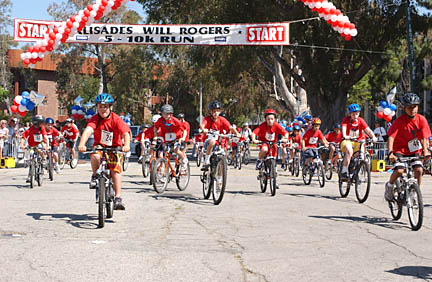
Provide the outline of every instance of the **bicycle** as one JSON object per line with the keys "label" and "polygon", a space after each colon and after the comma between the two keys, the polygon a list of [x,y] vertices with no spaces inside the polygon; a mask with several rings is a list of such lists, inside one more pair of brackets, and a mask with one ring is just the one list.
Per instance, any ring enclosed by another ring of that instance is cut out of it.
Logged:
{"label": "bicycle", "polygon": [[406,176],[402,175],[396,180],[393,190],[394,194],[394,201],[388,202],[391,213],[394,220],[398,220],[401,218],[403,205],[407,207],[408,215],[412,231],[416,231],[421,228],[423,220],[423,203],[421,191],[416,179],[414,177],[413,169],[411,163],[420,159],[424,159],[424,157],[415,156],[413,157],[399,157],[397,161],[403,163],[406,172]]}
{"label": "bicycle", "polygon": [[[369,194],[371,182],[370,170],[370,166],[367,162],[366,158],[366,154],[360,151],[361,152],[355,152],[352,157],[348,168],[348,172],[349,176],[347,181],[342,181],[342,176],[343,158],[339,158],[341,163],[339,167],[338,174],[339,191],[342,198],[347,197],[350,191],[350,187],[353,183],[355,185],[355,189],[356,197],[359,203],[364,203],[367,199]],[[371,143],[370,139],[358,141],[361,149],[365,143]],[[346,182],[346,187],[343,186],[344,182]]]}
{"label": "bicycle", "polygon": [[[328,159],[324,164],[325,176],[327,180],[331,180],[333,175],[333,171],[339,172],[339,167],[341,164],[342,154],[340,150],[340,145],[337,143],[330,142],[329,144],[334,146],[335,148],[334,152],[333,153],[333,157],[332,159]],[[334,165],[334,161],[337,159],[336,168]]]}
{"label": "bicycle", "polygon": [[289,171],[290,171],[292,176],[298,177],[300,172],[301,160],[301,155],[302,151],[299,148],[295,148],[293,158],[291,162],[288,162]]}
{"label": "bicycle", "polygon": [[27,150],[29,150],[29,167],[30,165],[29,172],[30,188],[34,188],[35,184],[35,180],[36,181],[38,186],[42,186],[43,182],[44,169],[43,160],[41,153],[43,153],[43,150],[41,146],[36,146],[38,147],[26,147]]}
{"label": "bicycle", "polygon": [[[164,156],[162,158],[158,158],[155,164],[152,169],[151,176],[151,180],[154,188],[157,193],[163,193],[166,189],[168,185],[172,178],[175,178],[177,187],[180,191],[184,191],[187,187],[189,183],[190,179],[190,166],[188,161],[186,168],[187,169],[183,169],[180,161],[177,156],[172,153],[175,147],[180,146],[179,142],[165,142],[162,147],[163,152]],[[174,160],[174,166],[170,163]]]}
{"label": "bicycle", "polygon": [[204,150],[204,143],[202,142],[197,142],[197,154],[196,161],[197,167],[200,167],[201,163],[203,162],[205,153]]}
{"label": "bicycle", "polygon": [[203,186],[203,193],[204,199],[208,199],[212,193],[213,202],[215,205],[219,205],[223,198],[226,186],[227,176],[227,165],[226,153],[223,147],[221,146],[222,138],[229,138],[235,135],[231,134],[221,134],[217,131],[210,131],[207,137],[215,139],[218,138],[218,144],[213,147],[213,150],[210,156],[210,165],[208,170],[204,170],[200,178]]}
{"label": "bicycle", "polygon": [[276,158],[272,154],[272,149],[274,145],[278,146],[281,143],[277,141],[274,142],[270,141],[260,142],[260,144],[267,144],[269,148],[266,155],[262,165],[259,171],[257,178],[260,182],[260,188],[262,193],[265,193],[267,189],[267,184],[269,184],[270,192],[271,196],[275,196],[276,190],[278,187],[277,183]]}
{"label": "bicycle", "polygon": [[233,149],[234,151],[234,156],[232,161],[233,163],[234,168],[241,170],[243,160],[242,159],[242,143],[244,142],[239,142],[240,138],[236,137],[232,137],[232,142],[237,143],[237,146]]}
{"label": "bicycle", "polygon": [[50,181],[53,181],[54,179],[54,152],[52,147],[51,145],[47,153],[48,155],[48,165],[47,170],[48,168],[48,174]]}
{"label": "bicycle", "polygon": [[122,159],[122,167],[123,171],[126,171],[128,167],[129,161],[131,154],[130,150],[129,152],[126,153]]}
{"label": "bicycle", "polygon": [[147,178],[145,177],[149,176],[150,170],[150,160],[154,157],[155,160],[154,154],[150,154],[151,146],[151,145],[150,141],[145,141],[144,144],[143,148],[143,152],[141,164],[142,172],[144,178]]}
{"label": "bicycle", "polygon": [[108,168],[108,163],[109,153],[120,154],[125,154],[116,148],[95,148],[92,150],[84,153],[90,154],[98,152],[102,152],[102,154],[99,167],[96,172],[96,202],[98,205],[98,228],[103,228],[105,223],[105,219],[113,218],[114,208],[114,201],[115,195],[110,171]]}
{"label": "bicycle", "polygon": [[245,141],[242,142],[243,149],[242,147],[243,154],[242,158],[243,162],[244,165],[248,165],[250,161],[250,147],[249,142],[245,140]]}
{"label": "bicycle", "polygon": [[59,151],[59,161],[60,169],[63,169],[67,163],[68,164],[69,164],[71,168],[71,169],[75,169],[78,163],[76,159],[73,159],[72,155],[72,151],[66,144],[67,141],[63,138],[61,144],[60,142]]}
{"label": "bicycle", "polygon": [[302,177],[305,185],[309,185],[311,182],[312,178],[315,174],[316,171],[316,173],[320,187],[323,188],[325,185],[325,179],[324,164],[320,156],[321,155],[319,151],[324,148],[326,148],[325,146],[321,146],[317,148],[306,148],[316,151],[315,156],[311,162],[307,165],[303,165],[302,170]]}

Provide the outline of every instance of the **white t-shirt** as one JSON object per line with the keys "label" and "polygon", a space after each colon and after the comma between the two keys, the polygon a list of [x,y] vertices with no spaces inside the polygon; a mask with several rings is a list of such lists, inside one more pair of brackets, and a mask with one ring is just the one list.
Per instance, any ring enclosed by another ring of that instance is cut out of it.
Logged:
{"label": "white t-shirt", "polygon": [[0,147],[3,147],[4,146],[4,142],[8,139],[5,139],[6,135],[7,135],[9,130],[8,129],[7,127],[3,128],[0,127]]}
{"label": "white t-shirt", "polygon": [[373,133],[377,136],[378,142],[384,142],[383,136],[386,136],[386,131],[383,127],[379,127],[374,129]]}

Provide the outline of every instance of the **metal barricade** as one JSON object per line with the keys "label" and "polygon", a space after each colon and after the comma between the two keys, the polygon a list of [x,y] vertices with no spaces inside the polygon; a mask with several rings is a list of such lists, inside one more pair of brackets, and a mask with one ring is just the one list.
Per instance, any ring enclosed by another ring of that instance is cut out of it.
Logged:
{"label": "metal barricade", "polygon": [[371,156],[372,160],[385,160],[387,155],[387,142],[377,142],[369,145],[366,148]]}

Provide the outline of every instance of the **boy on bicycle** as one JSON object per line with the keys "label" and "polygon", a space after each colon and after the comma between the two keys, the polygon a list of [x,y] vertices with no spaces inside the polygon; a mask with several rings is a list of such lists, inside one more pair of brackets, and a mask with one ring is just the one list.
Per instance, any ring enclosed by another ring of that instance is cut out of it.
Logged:
{"label": "boy on bicycle", "polygon": [[[277,154],[277,145],[276,143],[278,135],[282,136],[281,142],[286,143],[288,140],[288,133],[276,120],[276,112],[272,109],[267,109],[264,113],[265,121],[258,126],[252,133],[252,141],[256,144],[260,142],[260,141],[264,143],[260,146],[260,150],[256,164],[256,170],[260,170],[263,164],[263,160],[267,155],[269,151],[274,158]],[[275,142],[270,149],[269,146],[266,142]]]}
{"label": "boy on bicycle", "polygon": [[319,118],[314,118],[312,121],[312,125],[311,129],[307,130],[303,136],[303,147],[306,148],[304,153],[305,163],[304,165],[307,166],[313,158],[315,158],[318,154],[314,148],[317,148],[318,140],[319,140],[323,143],[325,147],[328,147],[328,143],[326,139],[323,135],[320,129],[321,121]]}
{"label": "boy on bicycle", "polygon": [[[405,93],[400,101],[404,113],[395,120],[387,132],[388,138],[388,157],[390,162],[394,163],[393,172],[385,186],[385,199],[390,202],[394,199],[393,189],[394,183],[404,172],[404,164],[396,161],[400,157],[407,157],[420,156],[422,149],[425,159],[429,159],[431,155],[429,149],[429,144],[428,139],[431,134],[430,128],[425,117],[419,114],[418,113],[418,106],[420,103],[420,98],[414,93]],[[419,188],[420,187],[423,170],[423,166],[420,159],[409,164],[413,167],[414,172],[414,176],[417,180]]]}
{"label": "boy on bicycle", "polygon": [[[336,151],[336,144],[340,144],[342,142],[342,138],[341,127],[339,124],[335,124],[333,127],[333,131],[329,132],[325,137],[328,142],[334,144],[329,144],[330,149],[329,158],[328,162],[330,163],[337,160],[337,157],[333,160],[335,149]],[[333,166],[335,166],[335,163],[333,163]]]}
{"label": "boy on bicycle", "polygon": [[171,142],[177,140],[180,144],[180,146],[176,147],[174,152],[178,155],[180,159],[182,164],[181,169],[187,169],[188,160],[186,154],[181,150],[181,144],[186,140],[187,132],[184,126],[177,118],[173,117],[173,108],[170,104],[166,104],[161,107],[161,112],[162,116],[154,125],[154,136],[153,140],[156,141],[158,136],[162,137],[165,142]]}
{"label": "boy on bicycle", "polygon": [[[95,102],[97,109],[97,114],[90,119],[84,131],[78,147],[79,152],[85,152],[87,149],[85,144],[92,133],[94,134],[94,147],[106,147],[110,148],[121,147],[121,151],[127,153],[130,149],[130,141],[129,126],[123,121],[121,117],[116,114],[112,111],[114,100],[110,95],[106,93],[96,95]],[[122,201],[121,195],[122,183],[121,171],[122,167],[121,159],[121,155],[113,152],[108,153],[108,168],[110,169],[113,186],[115,192],[114,207],[115,210],[125,210],[125,207]],[[100,165],[102,153],[98,152],[90,155],[92,171],[91,188],[96,187],[96,172]],[[122,140],[124,140],[124,144],[122,144]]]}
{"label": "boy on bicycle", "polygon": [[45,129],[48,137],[49,143],[53,152],[54,167],[55,173],[59,173],[60,169],[58,162],[58,141],[60,136],[60,132],[54,127],[54,120],[51,118],[46,118],[45,123]]}
{"label": "boy on bicycle", "polygon": [[[32,126],[28,129],[22,134],[21,143],[21,149],[25,151],[25,141],[27,141],[29,147],[39,147],[40,144],[46,150],[48,150],[48,146],[49,142],[48,138],[47,133],[43,124],[46,121],[42,115],[36,115],[32,117]],[[30,182],[30,174],[31,166],[29,166],[29,173],[26,182]],[[41,153],[42,159],[45,160],[45,154]]]}
{"label": "boy on bicycle", "polygon": [[75,162],[77,161],[77,157],[75,149],[75,145],[78,139],[79,135],[79,131],[77,127],[73,122],[73,118],[70,118],[66,119],[66,124],[61,128],[61,132],[65,140],[66,144],[67,147],[71,150],[72,154],[72,161]]}
{"label": "boy on bicycle", "polygon": [[350,104],[347,109],[349,115],[344,118],[341,123],[343,140],[340,145],[341,151],[345,153],[344,158],[341,177],[343,181],[348,179],[348,168],[353,154],[359,152],[359,151],[364,152],[365,148],[364,144],[361,149],[359,141],[366,139],[365,133],[374,140],[372,141],[374,142],[378,141],[374,134],[365,121],[360,116],[361,107],[357,104]]}
{"label": "boy on bicycle", "polygon": [[[290,154],[290,149],[292,145],[292,139],[291,134],[293,133],[293,129],[291,126],[287,126],[285,129],[288,133],[288,141],[287,143],[282,145],[282,152],[283,154],[282,159],[282,163],[281,168],[284,169],[288,166],[289,161],[290,157],[289,152]],[[288,159],[288,163],[287,161]]]}
{"label": "boy on bicycle", "polygon": [[[216,131],[222,134],[224,133],[233,132],[238,136],[236,137],[242,137],[236,129],[232,127],[228,120],[220,115],[221,113],[221,103],[218,101],[213,101],[209,103],[208,108],[210,112],[210,115],[205,117],[201,123],[200,128],[204,134],[206,134],[211,130]],[[207,135],[204,135],[202,140],[205,140],[205,146],[207,149],[205,158],[202,170],[207,170],[210,164],[210,157],[214,147],[218,142],[218,140],[211,138],[207,138]],[[225,143],[220,145],[225,145],[226,141]]]}

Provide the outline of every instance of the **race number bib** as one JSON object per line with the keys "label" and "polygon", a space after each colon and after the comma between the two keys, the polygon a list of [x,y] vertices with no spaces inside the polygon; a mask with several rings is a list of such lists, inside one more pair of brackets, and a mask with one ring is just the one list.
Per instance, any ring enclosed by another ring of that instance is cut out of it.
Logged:
{"label": "race number bib", "polygon": [[415,138],[408,142],[408,147],[410,152],[415,152],[421,149],[422,147],[421,143],[420,142],[417,138]]}
{"label": "race number bib", "polygon": [[232,140],[234,143],[238,143],[240,139],[241,138],[235,137],[233,137]]}
{"label": "race number bib", "polygon": [[52,135],[47,135],[49,141],[51,142],[53,139]]}
{"label": "race number bib", "polygon": [[275,133],[266,133],[266,140],[271,141],[273,141],[275,138]]}
{"label": "race number bib", "polygon": [[168,142],[172,141],[176,139],[176,134],[174,133],[166,133],[165,136],[165,141],[169,141]]}
{"label": "race number bib", "polygon": [[108,146],[112,146],[113,138],[113,132],[109,132],[109,131],[102,130],[101,139],[101,144]]}
{"label": "race number bib", "polygon": [[219,131],[215,131],[212,133],[210,133],[206,136],[208,136],[208,139],[216,139],[217,138],[217,134],[219,134]]}
{"label": "race number bib", "polygon": [[317,144],[318,140],[318,137],[311,137],[309,140],[309,144],[313,144],[311,145],[316,144]]}
{"label": "race number bib", "polygon": [[43,137],[42,134],[34,134],[33,137],[35,142],[41,142],[43,141]]}
{"label": "race number bib", "polygon": [[358,138],[360,134],[359,130],[355,130],[354,132],[354,130],[350,130],[349,136],[353,138]]}

